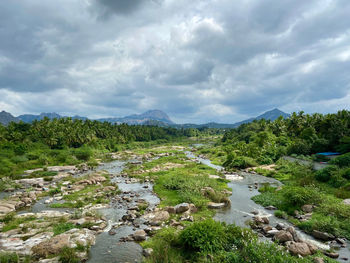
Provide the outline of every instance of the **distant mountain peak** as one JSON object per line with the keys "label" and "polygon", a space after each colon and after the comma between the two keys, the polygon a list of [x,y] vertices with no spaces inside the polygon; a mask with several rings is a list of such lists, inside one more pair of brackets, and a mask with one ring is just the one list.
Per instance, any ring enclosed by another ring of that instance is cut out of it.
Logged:
{"label": "distant mountain peak", "polygon": [[0,113],[0,123],[4,125],[8,125],[11,122],[19,122],[19,120],[10,113],[3,110]]}
{"label": "distant mountain peak", "polygon": [[255,118],[255,119],[259,120],[260,119],[272,120],[272,121],[276,119],[281,116],[284,118],[287,118],[291,115],[282,111],[277,108],[274,108],[274,109],[267,111],[264,113]]}

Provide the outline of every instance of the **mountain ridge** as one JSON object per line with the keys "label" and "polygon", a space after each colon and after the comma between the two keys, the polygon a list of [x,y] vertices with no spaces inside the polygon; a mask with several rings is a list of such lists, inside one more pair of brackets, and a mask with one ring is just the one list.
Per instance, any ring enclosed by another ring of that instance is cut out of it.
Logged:
{"label": "mountain ridge", "polygon": [[[276,108],[275,109],[267,111],[262,114],[255,117],[231,124],[223,123],[211,122],[203,124],[190,124],[192,123],[178,124],[174,123],[166,113],[160,110],[149,110],[143,113],[139,114],[134,114],[123,117],[119,117],[101,118],[94,120],[101,121],[105,121],[118,124],[125,123],[132,125],[149,125],[166,127],[185,128],[205,128],[203,127],[212,128],[236,128],[242,124],[251,122],[255,120],[265,119],[268,120],[274,120],[281,116],[285,118],[289,117],[290,115]],[[21,121],[28,123],[30,123],[36,120],[40,120],[46,117],[50,119],[59,118],[63,118],[67,117],[54,112],[52,113],[42,113],[38,115],[30,114],[25,114],[15,117],[11,114],[3,110],[0,114],[0,123],[7,125],[12,121],[18,122]],[[87,120],[89,118],[76,115],[71,117],[73,119]]]}

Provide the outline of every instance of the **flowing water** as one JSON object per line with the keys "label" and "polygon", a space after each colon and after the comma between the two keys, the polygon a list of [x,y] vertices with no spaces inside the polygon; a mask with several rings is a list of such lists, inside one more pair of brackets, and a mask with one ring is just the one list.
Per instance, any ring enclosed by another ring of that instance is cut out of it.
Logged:
{"label": "flowing water", "polygon": [[[111,236],[108,232],[114,224],[118,223],[122,216],[127,213],[127,207],[116,203],[109,208],[98,210],[107,218],[109,225],[105,231],[97,236],[95,245],[91,247],[88,262],[93,263],[107,262],[110,263],[141,262],[142,258],[142,249],[140,245],[134,242],[119,242],[120,238],[128,236],[134,232],[135,228],[132,226],[123,225],[116,228],[116,234]],[[158,205],[160,201],[158,197],[153,192],[152,184],[148,183],[127,183],[127,179],[120,176],[120,172],[124,169],[126,162],[119,161],[115,161],[110,163],[101,165],[98,169],[101,170],[105,170],[115,177],[111,180],[118,184],[118,189],[125,193],[128,192],[136,193],[139,195],[136,199],[145,199],[149,204],[149,208],[151,209]],[[147,227],[141,223],[142,222],[139,218],[140,222],[140,229]],[[134,199],[129,205],[130,207],[136,205]]]}
{"label": "flowing water", "polygon": [[[287,226],[293,226],[287,220],[281,219],[274,216],[274,211],[268,210],[251,200],[252,197],[259,194],[257,188],[267,183],[274,186],[283,185],[278,180],[260,175],[243,172],[240,172],[241,180],[234,180],[229,182],[228,185],[232,190],[232,195],[229,197],[231,201],[231,206],[227,208],[219,209],[214,217],[215,220],[231,224],[233,223],[242,227],[247,227],[247,222],[252,219],[255,213],[262,217],[268,217],[271,226],[275,226],[278,223],[282,223]],[[295,230],[302,239],[310,242],[322,249],[329,249],[328,245],[319,241],[298,229]],[[187,157],[196,160],[196,161],[209,166],[219,171],[223,171],[223,167],[212,164],[210,160],[197,157],[191,152],[186,152]],[[350,252],[349,248],[342,248],[336,252],[340,254],[338,261],[343,262],[350,262],[346,260],[342,260],[342,258],[350,258]],[[262,237],[262,241],[268,241],[268,238]]]}

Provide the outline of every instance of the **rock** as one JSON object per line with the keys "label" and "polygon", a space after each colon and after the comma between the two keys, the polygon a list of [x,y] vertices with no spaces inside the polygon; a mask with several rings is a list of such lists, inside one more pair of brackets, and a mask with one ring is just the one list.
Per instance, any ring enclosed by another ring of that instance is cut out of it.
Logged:
{"label": "rock", "polygon": [[0,200],[0,216],[5,215],[8,213],[12,212],[16,210],[16,206],[18,205],[18,202],[14,201],[10,201]]}
{"label": "rock", "polygon": [[9,237],[7,238],[0,238],[0,244],[1,250],[7,251],[11,251],[26,255],[32,254],[31,249],[35,246],[46,240],[47,240],[53,236],[53,232],[44,232],[33,236],[26,240],[25,241],[20,238]]}
{"label": "rock", "polygon": [[348,205],[350,205],[350,199],[344,199],[343,202],[343,204]]}
{"label": "rock", "polygon": [[284,230],[286,227],[283,223],[279,223],[276,225],[276,229],[280,230]]}
{"label": "rock", "polygon": [[203,196],[214,195],[215,195],[215,190],[211,187],[203,187],[205,188],[201,189],[201,193]]}
{"label": "rock", "polygon": [[143,217],[150,225],[155,226],[162,224],[160,223],[167,220],[168,220],[170,216],[168,212],[166,211],[155,211],[157,212],[152,212],[144,215]]}
{"label": "rock", "polygon": [[277,208],[273,206],[268,206],[266,207],[265,208],[265,209],[270,210],[277,210]]}
{"label": "rock", "polygon": [[301,208],[302,211],[306,213],[311,213],[313,210],[313,205],[311,205],[305,204],[307,205],[303,205]]}
{"label": "rock", "polygon": [[339,257],[339,254],[335,252],[329,252],[325,251],[324,254],[328,257],[335,259]]}
{"label": "rock", "polygon": [[267,232],[273,229],[271,226],[264,226],[266,227],[262,227],[264,228],[262,229],[265,234],[269,233]]}
{"label": "rock", "polygon": [[193,204],[191,204],[190,203],[189,208],[190,213],[196,213],[198,211],[197,207]]}
{"label": "rock", "polygon": [[180,221],[186,221],[193,222],[194,220],[193,216],[187,215],[182,216],[180,217]]}
{"label": "rock", "polygon": [[266,233],[266,236],[268,236],[272,237],[276,235],[279,231],[280,230],[274,229],[270,230]]}
{"label": "rock", "polygon": [[264,224],[264,220],[259,216],[255,216],[254,215],[253,220],[256,224]]}
{"label": "rock", "polygon": [[143,250],[143,255],[146,257],[150,257],[153,253],[153,249],[151,248],[147,248]]}
{"label": "rock", "polygon": [[332,235],[328,233],[319,231],[317,230],[313,230],[312,235],[314,237],[318,239],[326,241],[331,240],[333,240],[335,237]]}
{"label": "rock", "polygon": [[108,231],[108,234],[111,235],[116,235],[116,233],[117,233],[115,229],[112,229]]}
{"label": "rock", "polygon": [[66,232],[65,233],[65,234],[70,235],[70,247],[76,247],[78,243],[79,244],[84,246],[93,245],[95,244],[95,240],[96,238],[94,232],[88,229],[84,228],[82,229],[72,229]]}
{"label": "rock", "polygon": [[60,253],[60,252],[64,247],[68,247],[69,245],[70,236],[66,234],[62,234],[54,237],[49,240],[41,242],[41,243],[37,245],[32,248],[33,253],[41,257],[46,257],[49,255],[54,255]]}
{"label": "rock", "polygon": [[225,207],[227,205],[224,203],[219,203],[209,202],[208,204],[208,208],[213,209],[220,209]]}
{"label": "rock", "polygon": [[189,210],[190,208],[189,204],[187,203],[183,203],[179,204],[174,207],[176,211],[177,214],[185,212]]}
{"label": "rock", "polygon": [[269,218],[267,217],[263,217],[261,218],[264,224],[269,224]]}
{"label": "rock", "polygon": [[336,238],[335,241],[342,245],[346,245],[347,244],[345,239],[341,238]]}
{"label": "rock", "polygon": [[285,230],[292,234],[293,238],[294,241],[296,242],[300,242],[302,241],[298,236],[294,228],[295,227],[289,227]]}
{"label": "rock", "polygon": [[172,214],[176,214],[176,209],[174,207],[170,206],[168,207],[165,208],[165,209],[168,213]]}
{"label": "rock", "polygon": [[282,243],[289,241],[293,241],[293,237],[291,233],[287,231],[283,230],[280,230],[279,232],[275,234],[274,239]]}
{"label": "rock", "polygon": [[294,255],[307,256],[312,254],[309,247],[307,243],[301,242],[289,242],[288,241],[287,248],[290,252],[290,253]]}
{"label": "rock", "polygon": [[320,257],[316,257],[312,260],[316,263],[324,263],[324,259]]}
{"label": "rock", "polygon": [[146,232],[143,230],[139,230],[137,231],[132,235],[135,241],[142,241],[146,240],[146,236],[147,236]]}

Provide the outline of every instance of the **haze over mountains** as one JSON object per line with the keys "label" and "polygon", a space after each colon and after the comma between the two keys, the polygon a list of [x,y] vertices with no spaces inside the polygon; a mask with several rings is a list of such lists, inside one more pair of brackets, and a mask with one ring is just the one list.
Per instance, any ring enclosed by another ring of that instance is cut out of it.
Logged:
{"label": "haze over mountains", "polygon": [[[258,119],[274,120],[281,116],[285,118],[289,117],[290,115],[276,108],[266,112],[254,118],[250,118],[236,123],[231,124],[227,124],[212,122],[204,124],[177,124],[172,121],[167,114],[160,110],[150,110],[141,114],[135,114],[123,117],[100,118],[95,120],[101,121],[105,121],[118,124],[125,123],[132,125],[151,125],[167,127],[186,128],[201,128],[205,127],[212,128],[234,128],[244,123],[248,123]],[[15,117],[11,114],[7,112],[3,111],[0,114],[0,121],[3,125],[7,125],[12,121],[17,122],[22,121],[27,123],[31,123],[35,120],[40,120],[46,117],[50,119],[69,117],[67,116],[62,116],[56,113],[42,113],[38,115],[26,114]],[[72,116],[72,119],[79,119],[84,120],[88,119],[87,117],[77,116]]]}

